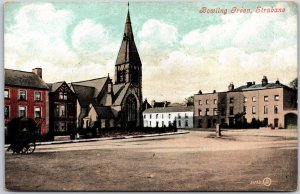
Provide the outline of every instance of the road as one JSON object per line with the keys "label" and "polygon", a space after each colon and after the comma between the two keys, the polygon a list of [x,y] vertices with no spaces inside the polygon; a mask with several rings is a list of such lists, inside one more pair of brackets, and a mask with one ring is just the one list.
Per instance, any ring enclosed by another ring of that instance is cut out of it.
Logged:
{"label": "road", "polygon": [[274,130],[270,131],[248,130],[223,131],[223,138],[214,138],[214,133],[192,131],[188,134],[154,137],[100,141],[79,143],[37,146],[36,152],[30,155],[13,155],[9,153],[5,153],[5,181],[7,190],[28,191],[294,191],[297,187],[297,130]]}

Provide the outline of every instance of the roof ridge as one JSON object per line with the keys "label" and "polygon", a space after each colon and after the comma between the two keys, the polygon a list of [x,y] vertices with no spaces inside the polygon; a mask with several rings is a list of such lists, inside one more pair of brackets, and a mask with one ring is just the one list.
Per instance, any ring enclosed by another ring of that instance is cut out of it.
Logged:
{"label": "roof ridge", "polygon": [[37,75],[33,72],[20,70],[10,69],[4,68],[4,70],[16,71],[26,73],[34,74]]}
{"label": "roof ridge", "polygon": [[95,87],[83,85],[81,85],[70,83],[73,85],[83,87],[94,88],[95,90]]}
{"label": "roof ridge", "polygon": [[100,79],[108,78],[108,76],[103,77],[97,78],[86,80],[74,82],[71,83],[79,83],[88,81],[92,81]]}
{"label": "roof ridge", "polygon": [[66,81],[62,81],[58,82],[46,83],[47,84],[51,84],[62,83]]}

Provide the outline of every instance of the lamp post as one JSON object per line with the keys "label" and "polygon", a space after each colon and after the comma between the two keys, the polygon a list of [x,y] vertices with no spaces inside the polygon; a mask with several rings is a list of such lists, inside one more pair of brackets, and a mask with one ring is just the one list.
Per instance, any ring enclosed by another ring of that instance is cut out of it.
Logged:
{"label": "lamp post", "polygon": [[216,125],[216,137],[219,138],[221,137],[221,133],[220,120],[220,112],[218,109],[217,113],[218,117],[218,121]]}

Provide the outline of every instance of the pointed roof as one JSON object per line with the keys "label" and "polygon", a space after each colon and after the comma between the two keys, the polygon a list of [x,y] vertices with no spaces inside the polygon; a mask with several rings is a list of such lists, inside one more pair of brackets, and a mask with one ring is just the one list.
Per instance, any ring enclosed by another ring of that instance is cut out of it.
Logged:
{"label": "pointed roof", "polygon": [[118,90],[118,91],[115,96],[115,100],[113,104],[114,105],[121,105],[121,104],[124,99],[128,89],[130,87],[130,83],[125,83],[127,84],[118,84],[122,87],[118,87],[118,86],[119,85],[114,85],[114,89],[115,87],[116,86],[116,90]]}
{"label": "pointed roof", "polygon": [[101,77],[103,78],[99,78],[88,80],[80,81],[76,82],[72,82],[73,85],[85,86],[94,88],[94,92],[93,97],[97,97],[103,88],[105,84],[108,79],[108,77]]}
{"label": "pointed roof", "polygon": [[132,30],[129,8],[128,11],[125,25],[123,38],[122,41],[120,49],[117,57],[116,64],[117,65],[128,63],[134,64],[137,65],[141,65],[141,61],[135,44]]}
{"label": "pointed roof", "polygon": [[54,92],[64,83],[62,80],[61,82],[49,83],[47,83],[48,86],[50,90],[49,92]]}
{"label": "pointed roof", "polygon": [[77,96],[79,102],[82,107],[88,107],[89,103],[93,101],[93,99],[95,88],[93,87],[86,86],[82,85],[78,85],[71,83],[72,87]]}
{"label": "pointed roof", "polygon": [[114,119],[115,117],[115,115],[114,115],[110,106],[100,106],[94,103],[92,103],[93,108],[94,106],[95,111],[100,118],[101,119]]}

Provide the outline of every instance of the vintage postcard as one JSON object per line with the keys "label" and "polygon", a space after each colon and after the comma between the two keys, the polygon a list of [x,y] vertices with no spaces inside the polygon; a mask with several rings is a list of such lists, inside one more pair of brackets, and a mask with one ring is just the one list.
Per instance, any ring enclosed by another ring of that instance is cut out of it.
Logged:
{"label": "vintage postcard", "polygon": [[297,6],[296,1],[175,1],[115,1],[111,2],[97,1],[26,1],[16,0],[4,2],[4,113],[5,157],[5,189],[9,191],[293,191],[297,190],[298,153],[297,49],[298,45]]}

